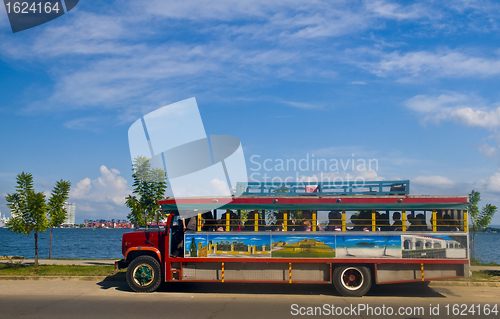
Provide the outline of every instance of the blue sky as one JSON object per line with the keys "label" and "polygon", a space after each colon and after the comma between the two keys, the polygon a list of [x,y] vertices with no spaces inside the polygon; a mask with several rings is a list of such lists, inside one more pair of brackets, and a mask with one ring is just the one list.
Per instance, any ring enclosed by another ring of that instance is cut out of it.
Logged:
{"label": "blue sky", "polygon": [[[250,156],[258,155],[262,159],[304,159],[307,155],[327,159],[378,159],[377,169],[358,171],[326,171],[329,177],[345,177],[349,174],[368,179],[411,179],[412,193],[466,195],[473,189],[481,192],[483,203],[500,204],[499,142],[500,110],[498,84],[500,73],[499,27],[500,5],[487,1],[394,2],[388,1],[278,1],[249,0],[208,2],[151,0],[146,3],[130,1],[81,1],[69,14],[38,27],[13,34],[8,23],[6,11],[0,7],[0,129],[1,135],[0,212],[9,213],[3,196],[13,191],[16,174],[25,171],[33,173],[37,190],[49,192],[57,179],[71,180],[73,186],[70,201],[77,203],[77,223],[89,218],[123,218],[128,214],[123,200],[131,191],[131,166],[127,137],[128,127],[139,117],[165,105],[196,96],[207,134],[233,134],[241,140],[250,174],[256,172]],[[301,177],[312,178],[321,171],[298,172]],[[270,176],[287,177],[291,172],[269,171]],[[500,213],[492,223],[500,224]]]}

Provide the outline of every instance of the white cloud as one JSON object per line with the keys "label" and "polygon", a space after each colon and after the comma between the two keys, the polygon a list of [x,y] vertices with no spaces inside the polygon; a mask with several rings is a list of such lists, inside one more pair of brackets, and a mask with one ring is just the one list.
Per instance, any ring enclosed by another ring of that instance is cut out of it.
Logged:
{"label": "white cloud", "polygon": [[473,187],[474,183],[462,181],[458,181],[452,180],[446,177],[438,175],[430,176],[418,176],[410,179],[410,194],[415,195],[465,195],[469,193],[472,188],[480,189],[478,187]]}
{"label": "white cloud", "polygon": [[[469,127],[479,127],[494,133],[492,137],[496,137],[498,144],[500,141],[500,136],[497,131],[500,127],[500,107],[498,103],[489,105],[480,98],[473,95],[469,95],[453,92],[447,92],[437,96],[418,95],[406,100],[403,104],[410,109],[418,113],[421,117],[421,123],[425,124],[430,121],[437,123],[441,121],[451,121],[462,124]],[[479,152],[486,158],[490,159],[498,155],[497,148],[484,143],[476,146]]]}
{"label": "white cloud", "polygon": [[90,191],[92,187],[91,185],[92,181],[91,182],[90,178],[86,178],[78,182],[78,183],[76,187],[71,190],[71,197],[77,199],[81,199],[85,197]]}
{"label": "white cloud", "polygon": [[417,77],[421,76],[442,77],[483,77],[496,76],[500,74],[500,60],[497,56],[493,57],[486,57],[476,56],[455,50],[444,50],[436,52],[422,51],[406,52],[408,53],[395,52],[381,56],[381,62],[366,64],[368,69],[373,73],[379,76],[384,76]]}
{"label": "white cloud", "polygon": [[448,189],[453,187],[457,184],[455,182],[445,177],[441,176],[419,176],[414,178],[413,178],[411,182],[423,188],[427,188]]}
{"label": "white cloud", "polygon": [[411,109],[420,113],[423,117],[423,123],[430,120],[438,122],[442,120],[451,120],[472,127],[481,127],[491,131],[496,131],[500,125],[500,106],[494,105],[487,106],[485,102],[474,96],[452,92],[448,92],[438,96],[418,95],[405,101],[404,105]]}
{"label": "white cloud", "polygon": [[466,95],[453,92],[448,92],[438,96],[418,95],[411,98],[407,100],[404,104],[409,108],[413,110],[418,112],[425,113],[440,112],[444,109],[450,109],[462,105],[470,103],[471,98]]}
{"label": "white cloud", "polygon": [[486,189],[493,192],[500,193],[500,172],[496,172],[486,181],[485,186]]}
{"label": "white cloud", "polygon": [[115,169],[109,169],[103,165],[100,168],[100,175],[97,179],[91,180],[90,178],[86,178],[80,181],[75,188],[71,190],[70,197],[71,200],[75,199],[87,204],[85,205],[88,206],[94,204],[106,204],[112,207],[119,207],[124,206],[126,196],[127,196],[132,192],[128,188],[127,181],[121,176],[119,171]]}
{"label": "white cloud", "polygon": [[479,153],[480,152],[484,157],[489,158],[493,158],[496,156],[497,152],[497,148],[487,144],[485,143],[478,146]]}
{"label": "white cloud", "polygon": [[411,19],[415,19],[423,17],[428,16],[428,10],[424,8],[421,4],[415,4],[409,5],[405,7],[395,3],[390,3],[386,1],[368,1],[366,5],[368,9],[372,11],[378,15],[385,18],[399,20]]}
{"label": "white cloud", "polygon": [[101,120],[101,119],[97,117],[84,117],[86,118],[82,118],[69,121],[65,123],[64,122],[64,126],[71,129],[80,130],[87,130],[95,132],[98,132],[99,130],[98,128],[94,128],[95,125],[102,121]]}
{"label": "white cloud", "polygon": [[[474,185],[476,189],[482,189],[486,192],[488,192],[496,195],[500,194],[500,171],[498,171],[489,177],[490,178],[478,180]],[[498,197],[496,196],[495,200],[498,200]]]}
{"label": "white cloud", "polygon": [[367,83],[363,81],[352,81],[351,84],[356,85],[366,85]]}
{"label": "white cloud", "polygon": [[304,109],[314,109],[321,108],[321,105],[317,103],[304,102],[288,101],[280,101],[281,103],[292,106],[293,107]]}
{"label": "white cloud", "polygon": [[210,191],[211,191],[215,194],[221,194],[230,195],[230,193],[228,193],[228,186],[226,182],[218,179],[216,178],[214,178],[214,179],[210,181]]}
{"label": "white cloud", "polygon": [[496,130],[500,124],[500,107],[492,110],[482,110],[474,109],[471,107],[467,107],[463,108],[458,108],[451,110],[450,117],[455,119],[459,121],[468,126],[473,126],[482,127],[491,130]]}

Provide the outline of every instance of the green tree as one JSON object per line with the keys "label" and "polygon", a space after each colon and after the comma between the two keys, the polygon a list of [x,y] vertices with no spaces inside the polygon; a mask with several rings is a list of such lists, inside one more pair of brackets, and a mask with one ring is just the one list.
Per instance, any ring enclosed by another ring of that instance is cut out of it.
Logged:
{"label": "green tree", "polygon": [[67,214],[64,204],[68,198],[70,190],[71,185],[72,184],[68,181],[59,180],[56,184],[54,188],[48,201],[49,215],[50,238],[49,251],[49,259],[51,259],[52,236],[54,227],[58,227],[62,225],[66,218]]}
{"label": "green tree", "polygon": [[167,187],[166,180],[166,173],[161,169],[153,169],[148,158],[139,156],[135,159],[133,165],[134,174],[132,176],[134,180],[133,187],[134,187],[133,194],[126,197],[126,204],[131,210],[127,217],[133,224],[147,227],[147,223],[154,220],[156,211],[161,207],[156,203],[160,200],[165,198],[165,191]]}
{"label": "green tree", "polygon": [[489,226],[493,217],[497,210],[496,206],[488,204],[479,211],[478,204],[480,201],[480,193],[472,190],[469,196],[469,201],[468,210],[470,218],[471,238],[471,258],[475,260],[475,239],[477,235],[477,232]]}
{"label": "green tree", "polygon": [[38,233],[46,231],[48,227],[47,210],[47,205],[45,200],[45,196],[42,192],[36,193],[33,186],[33,179],[32,174],[23,172],[16,177],[17,183],[16,192],[12,194],[7,194],[6,197],[7,205],[11,211],[11,219],[7,222],[7,226],[11,231],[24,234],[28,236],[33,232],[35,241],[35,266],[38,266]]}

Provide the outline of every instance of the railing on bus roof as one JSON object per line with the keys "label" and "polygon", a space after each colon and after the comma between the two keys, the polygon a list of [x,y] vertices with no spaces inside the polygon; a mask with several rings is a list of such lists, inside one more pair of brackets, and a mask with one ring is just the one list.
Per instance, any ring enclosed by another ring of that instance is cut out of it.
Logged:
{"label": "railing on bus roof", "polygon": [[244,195],[277,196],[275,195],[296,196],[313,195],[313,196],[336,195],[409,195],[410,184],[410,180],[399,180],[397,181],[366,181],[336,182],[285,182],[281,183],[269,182],[259,182],[237,183],[236,190],[237,196]]}

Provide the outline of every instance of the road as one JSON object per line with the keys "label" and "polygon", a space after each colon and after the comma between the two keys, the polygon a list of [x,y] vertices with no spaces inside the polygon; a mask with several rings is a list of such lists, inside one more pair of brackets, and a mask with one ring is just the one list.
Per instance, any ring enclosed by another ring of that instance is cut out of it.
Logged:
{"label": "road", "polygon": [[[450,313],[454,304],[474,304],[479,305],[500,303],[500,288],[490,287],[429,287],[414,285],[388,285],[375,287],[367,296],[360,298],[348,298],[337,295],[330,285],[220,284],[192,283],[163,285],[158,292],[148,294],[132,293],[126,283],[107,281],[102,282],[51,280],[1,280],[0,285],[0,318],[83,318],[170,318],[183,319],[200,318],[215,319],[226,318],[230,319],[263,318],[298,318],[293,313],[312,311],[322,309],[322,317],[328,317],[328,311],[332,311],[332,305],[347,314],[346,318],[380,318],[384,315],[375,316],[376,312],[384,308],[387,313],[390,306],[396,313],[401,306],[404,311],[412,313],[394,318],[431,318],[446,317],[446,305],[450,305]],[[373,315],[364,310],[360,312],[356,307],[360,304],[372,307]],[[498,318],[500,315],[479,316],[468,313],[467,318]],[[439,316],[429,314],[429,305],[433,307],[439,306]],[[413,313],[420,310],[424,313]]]}

